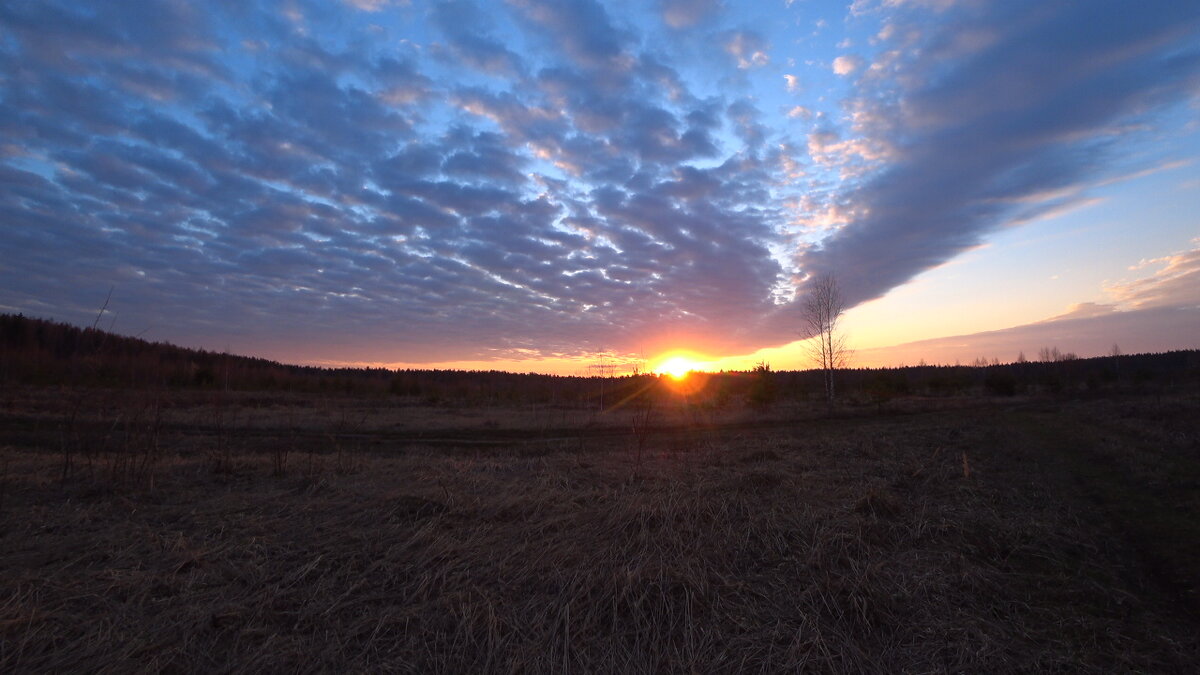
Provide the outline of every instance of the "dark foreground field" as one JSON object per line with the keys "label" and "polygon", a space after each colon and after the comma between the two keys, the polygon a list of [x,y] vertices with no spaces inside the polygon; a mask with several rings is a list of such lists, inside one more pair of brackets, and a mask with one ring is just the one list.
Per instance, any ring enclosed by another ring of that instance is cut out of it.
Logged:
{"label": "dark foreground field", "polygon": [[126,413],[91,419],[54,392],[26,392],[9,399],[0,477],[0,672],[106,671],[697,672],[1193,672],[1200,659],[1200,401],[1179,396],[1085,401],[1023,400],[889,414],[693,420],[640,430],[632,416],[590,425],[545,411],[324,411],[288,405],[207,412],[189,423],[186,411],[125,407]]}

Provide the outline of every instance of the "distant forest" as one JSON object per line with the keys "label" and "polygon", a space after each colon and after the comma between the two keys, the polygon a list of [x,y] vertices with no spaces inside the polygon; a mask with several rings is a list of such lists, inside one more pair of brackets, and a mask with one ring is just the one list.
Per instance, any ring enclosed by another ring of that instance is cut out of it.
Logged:
{"label": "distant forest", "polygon": [[[329,368],[280,364],[270,360],[181,347],[22,315],[0,314],[0,381],[6,385],[263,391],[408,397],[428,402],[527,403],[609,406],[647,389],[646,384],[661,377],[647,374],[608,378],[481,371],[362,368]],[[1078,358],[1049,346],[1040,352],[1047,361],[961,365],[838,370],[839,395],[854,402],[878,402],[899,396],[1007,396],[1036,393],[1096,393],[1107,391],[1200,385],[1200,350]],[[790,399],[821,399],[823,388],[820,371],[773,371],[766,364],[752,371],[693,374],[686,386],[654,388],[686,394],[694,403],[719,406],[737,402],[763,406]]]}

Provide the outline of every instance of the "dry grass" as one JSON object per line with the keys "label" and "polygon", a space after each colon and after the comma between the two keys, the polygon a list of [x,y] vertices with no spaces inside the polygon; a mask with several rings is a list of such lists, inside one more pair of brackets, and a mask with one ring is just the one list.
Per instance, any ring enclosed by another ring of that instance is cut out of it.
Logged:
{"label": "dry grass", "polygon": [[[217,443],[211,436],[166,436],[153,487],[79,472],[63,485],[57,455],[24,447],[3,449],[0,513],[0,672],[68,670],[514,672],[870,672],[1187,671],[1199,656],[1196,616],[1141,570],[1137,552],[1117,537],[1066,475],[1041,466],[1047,447],[1022,414],[999,410],[878,419],[824,420],[784,427],[651,434],[636,472],[636,438],[604,435],[479,449],[364,440],[351,447],[295,447],[282,471],[270,446],[289,436],[231,445],[229,465],[216,471],[206,451]],[[971,475],[964,477],[962,454],[969,453]]]}

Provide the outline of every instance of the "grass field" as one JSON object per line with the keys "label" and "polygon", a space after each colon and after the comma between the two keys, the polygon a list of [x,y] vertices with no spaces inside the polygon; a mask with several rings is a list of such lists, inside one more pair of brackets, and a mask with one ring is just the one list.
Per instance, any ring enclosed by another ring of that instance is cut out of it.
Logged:
{"label": "grass field", "polygon": [[804,410],[710,413],[666,409],[640,428],[636,410],[601,416],[579,410],[427,407],[295,398],[160,401],[143,395],[29,390],[9,393],[0,422],[6,440],[0,458],[0,672],[100,671],[699,672],[1194,672],[1200,647],[1200,400],[1181,395],[1069,401],[1026,399],[893,406],[893,412]]}

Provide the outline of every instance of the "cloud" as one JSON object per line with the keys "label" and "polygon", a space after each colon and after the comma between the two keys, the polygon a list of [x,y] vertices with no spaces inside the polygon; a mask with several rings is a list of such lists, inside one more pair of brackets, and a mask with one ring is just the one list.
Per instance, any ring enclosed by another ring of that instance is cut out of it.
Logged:
{"label": "cloud", "polygon": [[[868,145],[882,143],[882,163],[826,200],[856,214],[853,220],[816,245],[801,251],[797,263],[806,273],[836,272],[851,303],[870,300],[981,243],[988,234],[1014,219],[1027,219],[1031,208],[1054,206],[1038,195],[1063,195],[1079,189],[1137,130],[1137,123],[1192,95],[1200,83],[1200,55],[1196,48],[1200,22],[1200,8],[1169,3],[1131,14],[1121,2],[1030,7],[1025,3],[970,4],[939,14],[936,30],[925,30],[925,46],[895,64],[895,73],[862,79],[847,106],[856,117],[855,129]],[[822,138],[813,146],[816,159],[827,158],[836,139]],[[985,32],[991,37],[987,41],[959,41],[956,36]]]}
{"label": "cloud", "polygon": [[663,20],[670,28],[681,29],[692,27],[710,17],[721,9],[721,0],[660,0],[659,5]]}
{"label": "cloud", "polygon": [[535,37],[551,41],[576,65],[592,70],[622,73],[631,65],[625,47],[630,37],[615,27],[603,6],[594,0],[508,0],[532,29]]}
{"label": "cloud", "polygon": [[1079,308],[1062,316],[1048,320],[996,331],[939,338],[855,352],[855,364],[863,367],[913,365],[921,361],[934,364],[970,363],[980,358],[1012,362],[1022,353],[1032,361],[1040,349],[1057,347],[1061,351],[1088,357],[1108,355],[1114,343],[1126,354],[1200,348],[1200,314],[1200,307],[1156,307],[1119,311],[1100,306]]}
{"label": "cloud", "polygon": [[378,12],[391,5],[408,5],[410,0],[343,0],[348,4],[362,11],[373,13]]}
{"label": "cloud", "polygon": [[812,111],[806,107],[797,105],[788,109],[787,116],[790,118],[798,118],[806,120],[810,120],[813,116]]}
{"label": "cloud", "polygon": [[739,69],[748,69],[761,67],[770,63],[769,46],[763,37],[755,31],[739,30],[728,32],[722,36],[722,46],[727,53],[734,58]]}
{"label": "cloud", "polygon": [[863,63],[863,59],[856,55],[842,55],[835,58],[832,64],[832,68],[834,73],[840,76],[846,76],[853,73],[862,67]]}
{"label": "cloud", "polygon": [[1144,262],[1141,267],[1159,266],[1151,276],[1131,281],[1119,282],[1108,286],[1106,290],[1117,302],[1140,309],[1158,307],[1183,307],[1200,308],[1200,239],[1193,242],[1197,247],[1186,251]]}
{"label": "cloud", "polygon": [[1066,313],[1050,318],[1038,323],[1054,322],[1072,319],[1089,318],[1108,315],[1117,310],[1116,306],[1111,304],[1104,304],[1092,302],[1085,302],[1073,305]]}
{"label": "cloud", "polygon": [[523,60],[493,37],[488,27],[489,20],[479,6],[469,0],[451,0],[435,4],[432,10],[433,21],[446,37],[453,53],[467,65],[486,72],[505,74],[517,74],[524,70]]}

